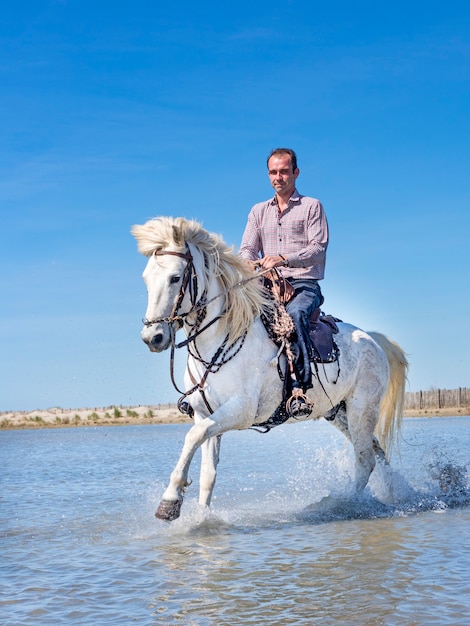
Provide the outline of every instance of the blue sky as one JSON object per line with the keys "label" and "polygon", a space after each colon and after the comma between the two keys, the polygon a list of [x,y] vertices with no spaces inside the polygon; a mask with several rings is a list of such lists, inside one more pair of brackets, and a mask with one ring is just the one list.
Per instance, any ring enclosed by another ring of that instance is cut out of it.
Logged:
{"label": "blue sky", "polygon": [[[0,204],[1,208],[0,411],[175,402],[178,396],[169,379],[169,354],[151,355],[139,337],[147,299],[141,276],[145,263],[129,233],[131,226],[161,214],[194,218],[238,248],[250,206],[271,196],[264,157],[273,147],[290,146],[299,153],[299,191],[320,198],[327,212],[331,236],[324,289],[324,310],[368,330],[378,330],[398,341],[410,356],[409,390],[469,386],[469,307],[468,268],[470,184],[470,9],[467,2],[299,2],[294,0],[223,3],[124,1],[114,4],[85,0],[8,3],[0,12]],[[178,356],[178,372],[182,373],[183,355]]]}

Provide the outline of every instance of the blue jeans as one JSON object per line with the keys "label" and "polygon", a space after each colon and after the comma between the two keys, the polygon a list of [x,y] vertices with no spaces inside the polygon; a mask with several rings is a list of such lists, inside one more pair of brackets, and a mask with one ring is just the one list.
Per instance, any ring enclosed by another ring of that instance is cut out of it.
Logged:
{"label": "blue jeans", "polygon": [[294,295],[290,302],[286,305],[286,309],[293,319],[296,331],[293,337],[290,338],[291,343],[291,347],[295,357],[295,361],[294,365],[297,379],[304,391],[312,386],[311,381],[311,370],[310,359],[311,349],[309,333],[309,319],[314,310],[322,305],[324,301],[320,286],[316,280],[310,279],[289,279],[295,290]]}

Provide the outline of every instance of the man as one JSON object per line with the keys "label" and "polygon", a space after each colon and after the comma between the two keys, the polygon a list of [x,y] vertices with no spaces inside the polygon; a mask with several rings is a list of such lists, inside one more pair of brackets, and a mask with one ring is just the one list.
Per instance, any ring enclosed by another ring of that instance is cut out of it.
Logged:
{"label": "man", "polygon": [[295,152],[286,148],[277,148],[271,152],[267,159],[268,175],[276,194],[271,199],[254,205],[249,214],[239,253],[244,258],[258,262],[263,269],[280,268],[281,274],[291,282],[295,290],[294,296],[286,307],[294,322],[296,331],[291,340],[291,346],[295,359],[292,386],[293,397],[287,403],[288,412],[293,416],[306,415],[312,411],[304,392],[312,386],[311,379],[309,329],[309,317],[324,301],[318,281],[324,278],[326,254],[328,243],[328,225],[323,207],[317,199],[300,195],[296,188],[296,181],[300,173]]}

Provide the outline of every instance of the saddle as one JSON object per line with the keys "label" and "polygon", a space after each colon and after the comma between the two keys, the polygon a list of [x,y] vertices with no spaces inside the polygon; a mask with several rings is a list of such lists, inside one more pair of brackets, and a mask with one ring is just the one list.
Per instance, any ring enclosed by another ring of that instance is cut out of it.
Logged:
{"label": "saddle", "polygon": [[318,307],[312,315],[310,319],[310,327],[309,334],[312,350],[311,361],[317,363],[330,363],[338,360],[339,350],[334,339],[333,335],[339,332],[337,324],[340,320],[330,315],[324,315]]}

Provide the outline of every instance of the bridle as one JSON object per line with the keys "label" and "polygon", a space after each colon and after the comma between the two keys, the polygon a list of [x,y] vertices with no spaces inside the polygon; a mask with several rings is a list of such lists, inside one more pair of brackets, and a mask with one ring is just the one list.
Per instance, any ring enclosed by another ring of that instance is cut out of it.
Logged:
{"label": "bridle", "polygon": [[[214,411],[205,396],[204,388],[208,375],[217,372],[226,363],[236,356],[243,346],[248,331],[246,330],[242,336],[228,345],[229,334],[226,335],[222,343],[208,362],[200,355],[195,339],[221,318],[225,311],[217,315],[204,326],[202,324],[207,314],[207,306],[215,300],[228,294],[231,290],[259,277],[262,272],[252,277],[242,280],[208,300],[206,289],[196,303],[198,288],[197,275],[190,250],[186,246],[186,252],[180,252],[165,250],[158,250],[154,252],[155,256],[171,255],[186,259],[186,264],[179,292],[176,298],[170,316],[149,320],[144,317],[143,322],[146,327],[160,323],[169,323],[171,339],[170,375],[173,386],[182,395],[176,404],[181,412],[192,415],[193,411],[191,406],[184,400],[198,389],[206,407],[211,415]],[[196,360],[203,364],[205,368],[204,374],[198,382],[192,373],[188,363],[187,372],[194,386],[184,393],[176,384],[174,374],[174,360],[175,350],[187,346],[189,354]],[[180,329],[184,322],[191,327],[184,342],[175,343],[175,323]],[[183,313],[178,313],[189,285],[191,308]],[[187,318],[196,312],[196,320],[191,324]]]}
{"label": "bridle", "polygon": [[[144,317],[142,321],[146,327],[158,323],[166,323],[171,324],[175,322],[182,324],[183,319],[195,311],[191,308],[188,312],[178,315],[177,312],[180,307],[189,283],[190,285],[190,297],[192,308],[195,305],[195,299],[197,292],[197,275],[194,271],[193,256],[188,248],[185,253],[167,250],[156,250],[153,256],[161,256],[170,255],[182,258],[187,261],[183,275],[181,287],[172,309],[170,316],[151,320]],[[191,272],[193,276],[192,282],[190,283]]]}

